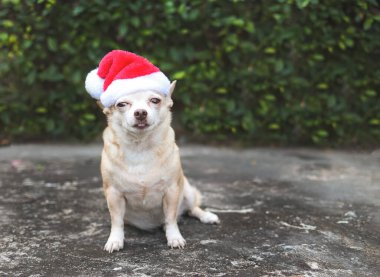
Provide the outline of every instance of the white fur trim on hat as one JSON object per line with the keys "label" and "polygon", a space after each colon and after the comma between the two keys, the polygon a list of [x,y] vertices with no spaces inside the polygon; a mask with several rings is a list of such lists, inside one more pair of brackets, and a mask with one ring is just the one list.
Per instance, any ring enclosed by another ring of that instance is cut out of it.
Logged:
{"label": "white fur trim on hat", "polygon": [[99,100],[101,95],[103,92],[104,79],[100,78],[97,73],[98,72],[98,68],[97,68],[88,73],[88,74],[85,81],[85,87],[88,93],[94,98],[98,100]]}
{"label": "white fur trim on hat", "polygon": [[[109,107],[116,103],[118,99],[124,96],[135,92],[147,90],[152,90],[162,94],[166,96],[169,92],[170,88],[170,82],[168,78],[161,72],[156,72],[150,74],[139,77],[128,79],[118,79],[113,81],[107,88],[105,92],[101,93],[100,98],[101,103],[105,107]],[[93,95],[87,88],[87,78],[86,80],[86,88],[89,93]]]}

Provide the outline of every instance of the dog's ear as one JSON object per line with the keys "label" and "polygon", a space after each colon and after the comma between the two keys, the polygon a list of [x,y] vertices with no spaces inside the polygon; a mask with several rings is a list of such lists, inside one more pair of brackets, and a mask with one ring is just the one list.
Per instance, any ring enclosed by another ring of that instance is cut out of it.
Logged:
{"label": "dog's ear", "polygon": [[107,116],[111,114],[111,112],[110,108],[104,108],[103,111],[103,113]]}
{"label": "dog's ear", "polygon": [[172,97],[172,95],[174,91],[176,84],[177,80],[174,80],[170,85],[169,93],[168,96],[171,97]]}
{"label": "dog's ear", "polygon": [[107,117],[111,112],[110,108],[105,108],[100,101],[97,101],[97,104],[100,109],[102,109],[103,112]]}
{"label": "dog's ear", "polygon": [[168,98],[167,101],[167,105],[169,109],[170,110],[173,106],[173,102],[172,98]]}
{"label": "dog's ear", "polygon": [[97,104],[100,109],[103,110],[104,108],[104,107],[100,101],[96,101]]}
{"label": "dog's ear", "polygon": [[177,81],[175,79],[170,85],[170,87],[168,95],[168,107],[171,108],[172,108],[173,104],[172,95],[174,91],[176,84]]}

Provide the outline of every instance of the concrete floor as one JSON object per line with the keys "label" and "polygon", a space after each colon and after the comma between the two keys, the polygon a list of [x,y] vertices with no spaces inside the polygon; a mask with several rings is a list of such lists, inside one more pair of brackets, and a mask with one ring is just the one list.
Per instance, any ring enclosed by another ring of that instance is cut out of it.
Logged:
{"label": "concrete floor", "polygon": [[181,147],[183,165],[191,183],[199,188],[204,196],[204,206],[218,214],[223,222],[217,226],[204,225],[192,218],[184,217],[179,224],[188,246],[183,250],[172,250],[167,247],[163,231],[145,232],[126,226],[125,247],[122,251],[110,254],[102,250],[109,233],[110,222],[105,200],[102,193],[99,169],[100,145],[20,145],[0,149],[0,276],[343,276],[380,276],[380,152],[357,153],[301,149],[256,149],[234,150],[194,146]]}

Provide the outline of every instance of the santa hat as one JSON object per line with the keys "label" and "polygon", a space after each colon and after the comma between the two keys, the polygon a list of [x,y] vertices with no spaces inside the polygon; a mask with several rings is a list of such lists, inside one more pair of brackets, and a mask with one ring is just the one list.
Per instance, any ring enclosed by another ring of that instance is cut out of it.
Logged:
{"label": "santa hat", "polygon": [[162,94],[165,96],[169,93],[170,85],[170,81],[159,69],[146,59],[133,53],[120,50],[113,50],[104,56],[100,62],[99,67],[88,73],[85,82],[85,87],[88,93],[94,98],[100,101],[104,107],[109,107],[115,104],[118,99],[126,95],[140,91],[151,90]]}

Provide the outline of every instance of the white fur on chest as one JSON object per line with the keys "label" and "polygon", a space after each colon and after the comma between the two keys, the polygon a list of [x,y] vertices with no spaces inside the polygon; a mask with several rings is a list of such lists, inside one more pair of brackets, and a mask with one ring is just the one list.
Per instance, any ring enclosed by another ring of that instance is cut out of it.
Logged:
{"label": "white fur on chest", "polygon": [[120,190],[123,192],[126,199],[126,220],[137,227],[144,229],[148,229],[156,227],[162,224],[164,219],[163,208],[163,199],[165,191],[168,185],[169,180],[168,176],[165,176],[165,168],[160,166],[160,161],[156,159],[154,154],[149,151],[130,151],[125,154],[125,162],[127,166],[127,171],[123,175],[127,177],[121,185]]}
{"label": "white fur on chest", "polygon": [[127,151],[124,155],[124,160],[126,171],[122,173],[122,177],[118,185],[118,189],[124,194],[127,201],[127,207],[135,210],[139,209],[146,210],[154,209],[162,206],[162,200],[165,190],[169,184],[169,177],[165,173],[165,167],[160,167],[160,162],[151,151],[146,150],[144,151]]}

